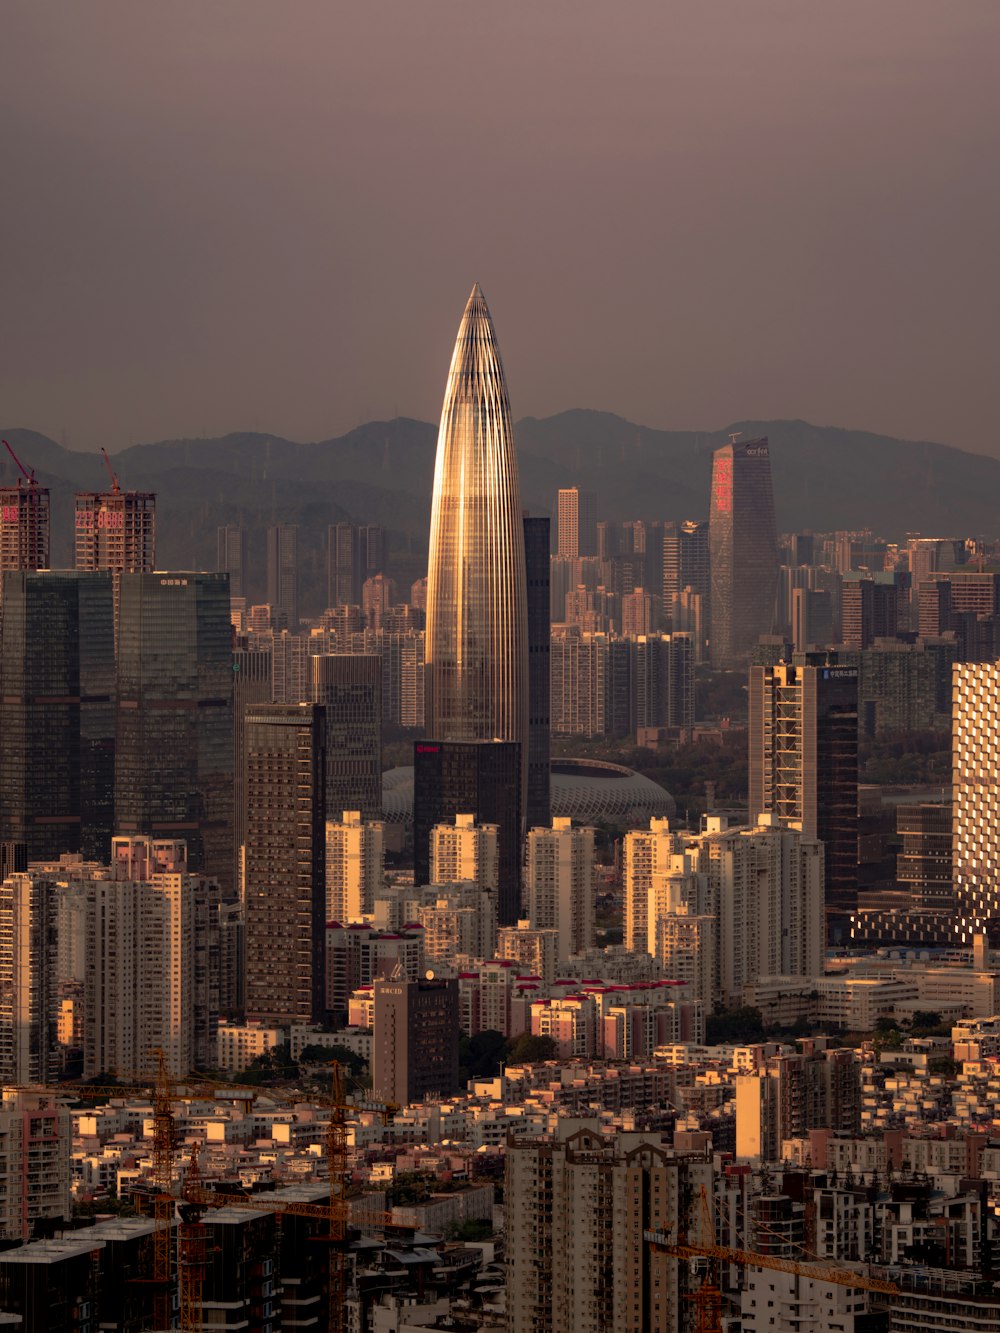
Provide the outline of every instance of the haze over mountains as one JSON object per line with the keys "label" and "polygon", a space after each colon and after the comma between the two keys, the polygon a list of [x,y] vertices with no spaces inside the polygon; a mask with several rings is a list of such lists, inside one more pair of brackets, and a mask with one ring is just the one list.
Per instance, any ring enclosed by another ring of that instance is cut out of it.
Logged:
{"label": "haze over mountains", "polygon": [[[908,442],[860,431],[814,426],[802,421],[743,421],[713,432],[670,432],[640,426],[608,413],[572,410],[545,419],[523,418],[516,426],[523,503],[534,512],[551,512],[558,487],[577,484],[597,492],[600,515],[609,518],[677,519],[707,516],[711,451],[734,431],[770,437],[779,530],[867,527],[897,539],[912,530],[936,535],[997,534],[1000,461],[938,444]],[[300,523],[304,582],[321,591],[325,526],[344,517],[381,523],[394,532],[393,550],[417,571],[426,548],[437,428],[428,423],[403,418],[365,424],[339,438],[303,444],[271,435],[238,433],[215,439],[170,440],[132,446],[112,456],[123,487],[158,492],[158,563],[163,568],[214,567],[217,524],[240,521],[247,526],[262,569],[263,528],[275,521]],[[53,565],[69,564],[74,491],[106,488],[109,478],[100,455],[75,452],[31,430],[9,429],[4,432],[27,466],[52,490]],[[18,474],[6,454],[0,458],[0,482],[10,484]]]}

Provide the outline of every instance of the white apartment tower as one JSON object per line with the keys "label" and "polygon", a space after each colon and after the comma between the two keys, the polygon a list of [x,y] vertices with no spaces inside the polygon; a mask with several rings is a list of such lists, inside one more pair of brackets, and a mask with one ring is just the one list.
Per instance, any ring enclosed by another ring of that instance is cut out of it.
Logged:
{"label": "white apartment tower", "polygon": [[326,919],[344,924],[360,921],[365,914],[372,912],[376,895],[384,882],[384,825],[377,821],[363,821],[359,811],[344,811],[340,821],[328,820],[326,826]]}
{"label": "white apartment tower", "polygon": [[477,825],[474,814],[456,814],[454,824],[439,824],[432,829],[430,842],[431,878],[433,884],[468,882],[477,884],[481,888],[496,893],[498,882],[499,827],[494,824]]}
{"label": "white apartment tower", "polygon": [[724,816],[708,816],[706,832],[696,840],[698,848],[698,868],[707,876],[718,919],[718,998],[724,1003],[740,1003],[744,985],[766,975],[812,976],[821,972],[824,946],[824,844],[802,835],[797,829],[781,827],[775,814],[760,815],[756,826],[728,828]]}
{"label": "white apartment tower", "polygon": [[534,828],[529,832],[527,842],[525,889],[528,917],[533,927],[558,930],[558,956],[561,961],[592,948],[594,941],[594,828],[574,828],[571,819],[556,817],[551,828]]}
{"label": "white apartment tower", "polygon": [[670,830],[669,821],[664,818],[652,818],[648,829],[631,830],[625,836],[624,857],[624,943],[629,950],[636,951],[647,949],[648,927],[648,903],[655,878],[670,873],[673,858],[681,846],[680,836]]}

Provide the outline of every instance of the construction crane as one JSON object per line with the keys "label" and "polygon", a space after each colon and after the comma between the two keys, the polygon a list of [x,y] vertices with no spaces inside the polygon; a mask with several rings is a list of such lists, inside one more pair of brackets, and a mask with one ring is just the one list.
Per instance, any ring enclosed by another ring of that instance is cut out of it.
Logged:
{"label": "construction crane", "polygon": [[116,495],[120,493],[120,486],[119,479],[112,466],[106,449],[102,446],[100,451],[103,457],[106,466],[109,473],[112,485],[112,493]]}
{"label": "construction crane", "polygon": [[[33,469],[29,472],[23,465],[9,442],[4,438],[2,442],[15,464],[30,487],[37,487],[38,483]],[[21,485],[20,478],[17,486]]]}
{"label": "construction crane", "polygon": [[[725,1263],[784,1272],[814,1280],[852,1287],[886,1295],[897,1295],[899,1290],[895,1283],[866,1274],[816,1261],[806,1262],[788,1259],[776,1255],[710,1243],[692,1243],[687,1237],[674,1239],[668,1231],[646,1230],[643,1237],[653,1251],[684,1259],[709,1259],[713,1266],[692,1298],[696,1307],[696,1333],[722,1333],[722,1294],[716,1274],[717,1265]],[[703,1235],[715,1236],[714,1223],[706,1189],[703,1185],[700,1190]]]}

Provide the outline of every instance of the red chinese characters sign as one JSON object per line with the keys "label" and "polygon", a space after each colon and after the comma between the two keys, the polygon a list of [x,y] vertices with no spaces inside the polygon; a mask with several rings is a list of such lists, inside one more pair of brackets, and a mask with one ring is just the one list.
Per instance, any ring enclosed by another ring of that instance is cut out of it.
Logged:
{"label": "red chinese characters sign", "polygon": [[716,511],[722,513],[732,512],[732,463],[730,459],[720,458],[715,461],[713,484],[713,495]]}

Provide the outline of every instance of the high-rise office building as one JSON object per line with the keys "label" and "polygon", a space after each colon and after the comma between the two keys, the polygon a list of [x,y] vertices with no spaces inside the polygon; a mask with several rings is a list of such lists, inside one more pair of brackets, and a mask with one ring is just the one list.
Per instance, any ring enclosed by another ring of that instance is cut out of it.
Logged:
{"label": "high-rise office building", "polygon": [[709,526],[706,521],[686,520],[679,525],[670,524],[665,527],[663,537],[662,581],[663,585],[663,609],[669,624],[674,598],[688,588],[702,597],[706,606],[710,589]]}
{"label": "high-rise office building", "polygon": [[225,573],[156,573],[122,574],[120,611],[115,780],[115,828],[119,833],[185,839],[191,871],[217,877],[227,898],[234,896],[234,679],[228,577]]}
{"label": "high-rise office building", "polygon": [[379,525],[343,522],[327,527],[327,552],[328,606],[361,605],[362,589],[366,580],[385,570],[385,529]]}
{"label": "high-rise office building", "polygon": [[906,605],[905,599],[908,592],[908,574],[877,573],[845,574],[841,592],[841,640],[845,647],[855,649],[868,649],[876,639],[894,637],[897,632],[901,606]]}
{"label": "high-rise office building", "polygon": [[54,887],[44,879],[27,873],[15,873],[0,882],[0,1080],[5,1085],[47,1084],[57,1075],[54,1061],[58,997],[57,936],[56,928],[57,908]]}
{"label": "high-rise office building", "polygon": [[363,915],[372,912],[376,895],[382,887],[384,878],[384,825],[377,821],[365,821],[359,811],[345,810],[338,819],[328,819],[326,826],[326,920],[345,924],[360,921]]}
{"label": "high-rise office building", "polygon": [[973,935],[986,931],[990,923],[1000,918],[1000,742],[996,722],[1000,701],[1000,663],[956,664],[953,669],[952,783],[953,797],[953,879],[955,894],[954,943],[970,946]]}
{"label": "high-rise office building", "polygon": [[550,647],[551,643],[549,525],[548,516],[524,516],[524,532],[527,599],[528,661],[528,747],[526,815],[528,826],[548,824],[551,814],[550,781]]}
{"label": "high-rise office building", "polygon": [[527,916],[533,927],[559,931],[558,948],[560,961],[588,950],[594,945],[595,892],[594,887],[594,828],[574,827],[570,818],[554,818],[551,828],[535,828],[528,832],[525,867],[525,899]]}
{"label": "high-rise office building", "polygon": [[234,846],[236,861],[234,884],[239,886],[241,900],[243,891],[243,852],[246,842],[246,777],[245,722],[248,707],[272,702],[272,654],[269,647],[258,647],[252,637],[248,642],[238,643],[233,652],[234,813]]}
{"label": "high-rise office building", "polygon": [[832,930],[857,904],[858,815],[858,668],[820,664],[750,667],[749,718],[749,810],[751,822],[764,813],[774,813],[784,825],[799,827],[807,838],[818,838],[825,846],[825,900]]}
{"label": "high-rise office building", "polygon": [[273,608],[278,608],[287,615],[289,629],[296,633],[299,627],[299,587],[298,526],[290,524],[275,524],[267,529],[267,602]]}
{"label": "high-rise office building", "polygon": [[113,579],[116,635],[117,631],[121,573],[151,572],[155,567],[156,497],[153,493],[121,490],[115,477],[111,492],[77,493],[75,509],[75,569],[82,571],[111,570]]}
{"label": "high-rise office building", "polygon": [[240,524],[219,525],[217,532],[217,558],[216,569],[221,572],[228,572],[230,581],[230,593],[233,598],[247,598],[250,594],[249,590],[246,529]]}
{"label": "high-rise office building", "polygon": [[431,832],[437,825],[453,822],[457,814],[471,814],[478,823],[498,826],[498,870],[497,915],[500,925],[514,924],[520,916],[520,789],[521,767],[519,745],[510,741],[453,742],[430,740],[416,742],[414,749],[414,881],[417,888],[431,881]]}
{"label": "high-rise office building", "polygon": [[592,492],[572,487],[560,489],[557,496],[557,552],[559,556],[573,558],[595,556],[597,552],[596,496]]}
{"label": "high-rise office building", "polygon": [[515,448],[505,379],[489,311],[477,283],[463,313],[452,360],[442,413],[435,468],[429,551],[426,636],[427,733],[442,741],[508,740],[519,745],[521,824],[526,796],[529,728],[528,640],[525,545]]}
{"label": "high-rise office building", "polygon": [[324,707],[316,704],[275,704],[250,707],[246,716],[247,793],[247,848],[245,858],[246,1009],[249,1017],[275,1023],[310,1022],[322,1018],[325,1004],[324,960],[326,908],[326,757],[327,731]]}
{"label": "high-rise office building", "polygon": [[382,802],[381,775],[383,664],[381,655],[373,654],[333,654],[314,656],[310,659],[311,679],[311,701],[324,706],[328,732],[326,749],[327,761],[326,795],[328,816],[335,819],[345,810],[358,810],[365,821],[380,818]]}
{"label": "high-rise office building", "polygon": [[428,1098],[446,1096],[457,1091],[459,1086],[458,1048],[459,1030],[458,982],[454,979],[421,978],[415,981],[399,980],[380,980],[375,982],[372,1076],[375,1095],[391,1103],[403,1105]]}
{"label": "high-rise office building", "polygon": [[734,439],[714,452],[709,527],[709,545],[711,588],[709,612],[711,661],[716,666],[735,665],[746,661],[758,636],[771,631],[778,567],[777,540],[768,439],[746,440]]}
{"label": "high-rise office building", "polygon": [[[107,856],[113,826],[115,766],[115,674],[112,581],[110,573],[41,572],[3,573],[3,615],[0,636],[0,841],[24,844],[28,861],[81,851],[90,858]],[[155,752],[146,756],[148,764],[156,763]]]}

